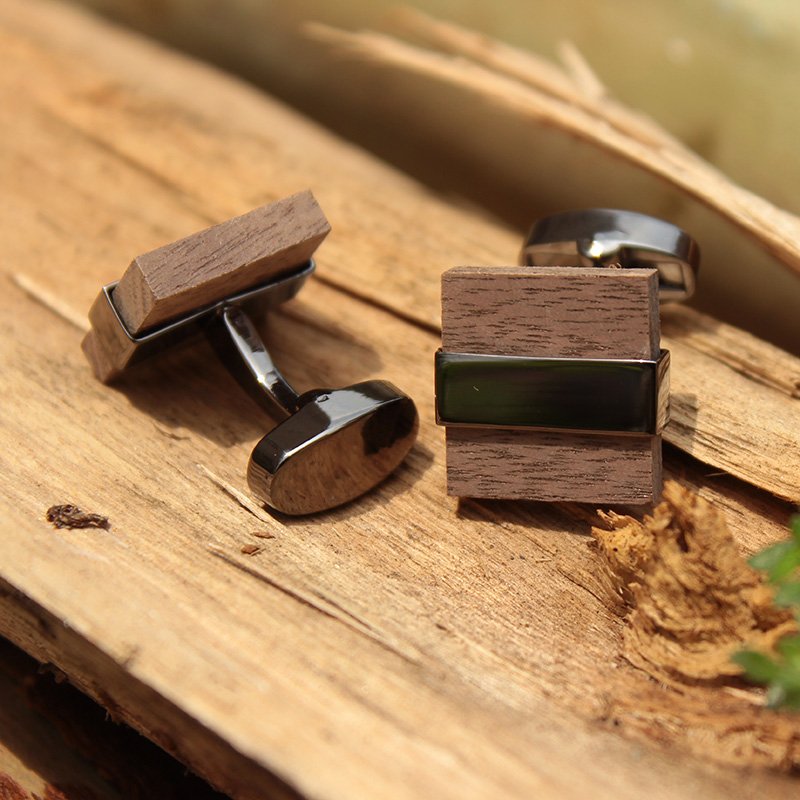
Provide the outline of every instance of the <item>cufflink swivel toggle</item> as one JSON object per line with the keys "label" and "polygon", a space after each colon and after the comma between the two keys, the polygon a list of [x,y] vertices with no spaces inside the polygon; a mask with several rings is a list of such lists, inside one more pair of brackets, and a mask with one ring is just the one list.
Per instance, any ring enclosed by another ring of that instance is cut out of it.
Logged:
{"label": "cufflink swivel toggle", "polygon": [[416,440],[418,417],[413,400],[386,380],[370,380],[342,389],[318,389],[300,394],[293,389],[275,365],[244,307],[272,308],[294,297],[316,267],[311,255],[330,230],[327,221],[309,191],[263,207],[137,258],[120,281],[104,287],[89,313],[92,328],[82,345],[98,379],[109,383],[135,363],[195,333],[202,332],[208,337],[227,368],[260,405],[281,422],[258,442],[251,455],[246,476],[251,492],[262,502],[285,514],[304,514],[327,510],[356,498],[381,482],[403,461]]}
{"label": "cufflink swivel toggle", "polygon": [[666,221],[637,212],[613,209],[587,209],[556,214],[540,219],[533,224],[522,248],[520,263],[529,266],[576,266],[595,267],[614,266],[624,268],[655,268],[659,275],[659,299],[663,302],[688,300],[694,292],[700,254],[696,242],[685,231]]}
{"label": "cufflink swivel toggle", "polygon": [[[361,495],[386,478],[404,459],[415,441],[418,425],[417,410],[411,398],[385,380],[369,380],[341,389],[317,389],[298,394],[276,367],[248,315],[235,305],[225,305],[218,313],[218,323],[210,328],[213,343],[228,367],[252,396],[274,416],[283,416],[284,420],[255,446],[248,464],[247,479],[252,493],[265,504],[289,514],[306,514],[337,506]],[[229,356],[233,350],[239,358]]]}

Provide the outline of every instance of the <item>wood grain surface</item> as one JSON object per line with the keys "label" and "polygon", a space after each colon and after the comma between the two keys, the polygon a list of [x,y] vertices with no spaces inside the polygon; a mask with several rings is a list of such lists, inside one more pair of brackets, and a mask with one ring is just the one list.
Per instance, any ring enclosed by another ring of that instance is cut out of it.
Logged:
{"label": "wood grain surface", "polygon": [[501,355],[582,358],[656,359],[660,348],[660,332],[657,271],[650,269],[617,269],[573,267],[538,267],[499,266],[495,267],[455,267],[442,275],[442,346],[445,351],[471,353],[495,353]]}
{"label": "wood grain surface", "polygon": [[138,343],[130,338],[147,332],[155,325],[188,315],[258,285],[281,277],[307,263],[331,228],[310,190],[260,207],[136,257],[108,297],[102,290],[89,311],[91,329],[82,342],[82,347],[96,377],[105,383],[117,378],[136,357]]}
{"label": "wood grain surface", "polygon": [[[623,619],[598,586],[597,557],[587,544],[594,508],[580,505],[455,501],[445,497],[444,438],[433,423],[431,359],[439,341],[439,275],[453,263],[502,263],[517,251],[518,235],[431,193],[242,84],[64,7],[38,0],[6,0],[0,7],[3,195],[0,357],[5,383],[0,461],[6,484],[0,503],[0,631],[42,661],[54,663],[79,687],[234,797],[385,798],[453,797],[630,798],[780,798],[797,791],[796,779],[764,771],[723,768],[692,757],[694,743],[707,737],[708,704],[686,693],[682,701],[619,658]],[[300,389],[385,376],[416,397],[422,416],[420,440],[406,465],[388,482],[358,503],[314,519],[288,520],[266,514],[243,495],[245,465],[252,446],[270,425],[201,344],[142,365],[114,390],[95,381],[79,348],[91,300],[126,258],[312,185],[334,228],[319,261],[319,278],[268,320],[263,332],[290,380]],[[722,508],[740,545],[748,552],[783,535],[791,507],[775,496],[798,498],[797,400],[785,389],[798,362],[785,355],[734,346],[740,335],[689,312],[672,326],[673,372],[682,401],[675,438],[711,467],[668,447],[666,470]],[[43,518],[48,506],[66,501],[109,517],[111,529],[55,530]],[[658,695],[673,712],[667,732],[636,719],[636,697]],[[726,712],[734,722],[736,704],[753,702],[732,693]]]}
{"label": "wood grain surface", "polygon": [[[447,352],[567,358],[657,359],[660,348],[660,333],[657,271],[650,269],[612,270],[600,268],[552,267],[458,267],[445,272],[442,278],[442,347]],[[610,503],[651,503],[661,494],[661,436],[637,435],[610,435],[446,427],[447,493],[457,497]]]}
{"label": "wood grain surface", "polygon": [[331,228],[310,190],[268,204],[135,257],[114,289],[115,304],[129,331],[134,334],[266,281],[309,260]]}

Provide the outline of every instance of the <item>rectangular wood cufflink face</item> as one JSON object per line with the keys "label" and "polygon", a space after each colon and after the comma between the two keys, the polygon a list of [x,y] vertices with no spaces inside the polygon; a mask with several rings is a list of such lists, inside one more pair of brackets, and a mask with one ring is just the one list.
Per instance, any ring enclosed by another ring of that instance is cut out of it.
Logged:
{"label": "rectangular wood cufflink face", "polygon": [[[245,295],[255,287],[275,283],[268,299],[272,304],[290,298],[305,278],[303,268],[330,230],[329,224],[311,192],[306,191],[264,206],[137,257],[111,291],[101,291],[90,311],[91,330],[85,338],[82,346],[97,378],[105,382],[111,381],[145,351],[149,339],[154,339],[206,308],[224,299]],[[288,280],[289,273],[297,273],[295,281]]]}
{"label": "rectangular wood cufflink face", "polygon": [[[658,361],[659,353],[658,273],[652,269],[623,269],[563,267],[462,267],[445,272],[442,281],[442,348],[443,352],[526,358]],[[605,503],[650,503],[661,493],[661,436],[632,432],[593,433],[480,427],[446,427],[448,493],[455,496]],[[664,413],[665,395],[662,391],[660,412]]]}

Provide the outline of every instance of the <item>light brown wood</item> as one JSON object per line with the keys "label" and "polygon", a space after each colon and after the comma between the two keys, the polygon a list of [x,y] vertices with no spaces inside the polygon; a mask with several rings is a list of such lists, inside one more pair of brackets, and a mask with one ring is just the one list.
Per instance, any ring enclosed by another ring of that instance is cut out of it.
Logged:
{"label": "light brown wood", "polygon": [[144,333],[160,323],[172,321],[257,285],[282,276],[286,272],[307,262],[330,230],[327,219],[309,190],[266,205],[190,235],[135,258],[112,291],[113,310],[104,292],[100,292],[89,313],[92,328],[81,344],[96,377],[103,382],[110,382],[122,373],[134,357],[138,346],[129,338]]}
{"label": "light brown wood", "polygon": [[[397,190],[386,189],[373,171],[343,158],[335,138],[321,143],[315,135],[299,135],[291,125],[268,137],[272,148],[290,163],[308,165],[300,180],[290,172],[281,182],[283,196],[311,184],[340,234],[325,241],[326,260],[337,268],[321,279],[380,305],[390,302],[406,318],[433,330],[440,329],[440,273],[454,263],[502,264],[518,253],[523,234],[488,220],[484,215],[433,200],[426,189],[404,177],[401,195],[414,198],[402,203]],[[252,93],[223,89],[206,77],[203,89],[220,108],[233,104],[223,139],[215,130],[182,127],[167,113],[154,131],[142,121],[146,108],[131,100],[123,106],[93,98],[91,78],[84,78],[85,94],[59,109],[60,118],[75,136],[61,146],[71,153],[78,146],[74,138],[89,138],[103,159],[128,158],[139,175],[130,190],[151,193],[154,174],[168,180],[185,199],[168,208],[153,194],[152,210],[139,210],[125,202],[121,207],[127,218],[111,220],[125,244],[118,256],[122,262],[144,245],[129,234],[142,214],[151,223],[146,249],[281,196],[264,192],[278,177],[278,164],[264,149],[265,128],[278,124],[275,111],[254,102]],[[756,367],[743,373],[735,364],[739,347],[729,340],[730,360],[708,358],[703,350],[683,350],[699,371],[714,370],[716,380],[696,382],[692,376],[682,383],[681,372],[672,368],[673,402],[680,395],[690,401],[681,407],[673,403],[673,422],[664,433],[665,440],[690,449],[696,458],[784,498],[800,503],[800,488],[794,477],[800,473],[800,427],[790,424],[798,406],[783,392],[759,391]],[[200,96],[186,96],[187,71],[179,57],[168,61],[174,75],[157,91],[201,121],[214,114]],[[346,192],[330,191],[331,186],[351,179],[368,187],[373,213],[365,217]],[[49,31],[50,39],[70,48],[74,42],[114,62],[113,48],[83,35],[67,41],[58,31]],[[786,362],[800,364],[797,358],[772,347],[762,370],[787,372]],[[769,410],[744,427],[739,422],[752,390],[759,405]],[[85,306],[85,299],[61,288],[56,301],[70,313]],[[106,283],[119,275],[113,259],[106,258],[100,279]],[[687,309],[687,323],[705,329],[708,317]],[[58,211],[83,232],[88,225],[60,206]],[[12,241],[7,263],[24,263],[28,254],[16,252]],[[676,355],[677,348],[665,326],[663,344]],[[36,131],[25,128],[32,148],[41,140]],[[436,236],[408,235],[418,228],[438,231]],[[729,326],[745,344],[754,337]],[[736,392],[719,390],[729,380],[736,384]],[[164,213],[169,213],[171,229],[164,231]],[[748,250],[741,239],[734,239],[738,250]],[[58,85],[57,76],[47,72],[47,80]],[[769,247],[778,247],[781,238],[774,236]],[[775,227],[767,216],[758,223]],[[49,241],[43,230],[39,248]],[[787,235],[783,241],[790,247],[795,240]],[[711,251],[703,240],[705,261]]]}
{"label": "light brown wood", "polygon": [[443,161],[446,177],[436,176],[440,182],[523,229],[537,217],[569,209],[601,206],[632,209],[673,221],[700,241],[704,263],[694,302],[709,313],[766,335],[800,355],[795,309],[800,300],[800,219],[736,184],[652,120],[616,100],[574,48],[563,47],[565,65],[413,9],[395,16],[380,32],[343,24],[344,31],[310,23],[309,33],[336,61],[343,100],[352,94],[384,120],[426,144],[429,171]]}
{"label": "light brown wood", "polygon": [[[495,355],[587,358],[657,359],[660,348],[658,281],[655,269],[610,270],[601,268],[552,267],[462,267],[449,270],[442,276],[442,347],[444,351]],[[448,493],[457,497],[610,503],[652,503],[661,493],[661,436],[615,435],[446,427]]]}
{"label": "light brown wood", "polygon": [[190,797],[194,800],[223,800],[221,796],[154,745],[129,728],[119,724],[102,708],[72,687],[58,669],[41,665],[5,640],[0,640],[0,799],[5,800],[125,800],[132,797]]}
{"label": "light brown wood", "polygon": [[[83,690],[235,797],[384,798],[641,798],[783,798],[798,790],[793,777],[714,766],[720,731],[710,723],[708,694],[663,688],[619,658],[624,621],[597,584],[595,553],[586,547],[593,509],[561,504],[456,502],[445,498],[444,437],[433,424],[431,359],[439,341],[439,274],[451,263],[501,263],[517,250],[519,235],[446,201],[240,83],[68,9],[36,0],[7,0],[0,7],[1,174],[13,204],[0,220],[3,242],[0,353],[5,384],[0,464],[6,483],[0,502],[0,630],[42,661],[54,662]],[[401,472],[361,502],[321,517],[290,521],[270,517],[245,496],[244,467],[252,446],[271,424],[226,376],[206,345],[167,354],[112,390],[94,380],[79,349],[88,306],[123,258],[312,185],[335,230],[320,254],[318,278],[267,322],[263,334],[298,389],[388,376],[416,397],[422,414],[420,443]],[[796,424],[780,434],[757,409],[721,454],[732,399],[697,385],[696,450],[711,468],[670,448],[666,470],[724,510],[739,545],[748,552],[783,535],[791,506],[721,471],[723,456],[736,474],[772,492],[786,493],[796,460]],[[795,420],[795,401],[768,376],[784,379],[796,359],[764,359],[760,380],[712,352],[713,331],[682,338],[684,363],[715,370],[744,399],[767,400]],[[111,530],[55,531],[43,518],[48,506],[69,501],[110,518]],[[735,723],[752,715],[753,698],[719,691],[739,767],[759,741]],[[664,727],[636,712],[640,696],[659,700]],[[718,344],[732,359],[737,338],[726,335]]]}

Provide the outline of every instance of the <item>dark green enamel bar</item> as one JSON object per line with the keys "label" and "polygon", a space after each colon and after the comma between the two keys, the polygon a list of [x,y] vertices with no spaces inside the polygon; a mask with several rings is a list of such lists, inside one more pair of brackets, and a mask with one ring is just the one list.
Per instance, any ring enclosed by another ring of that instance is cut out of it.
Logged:
{"label": "dark green enamel bar", "polygon": [[658,434],[666,423],[668,415],[669,379],[669,352],[663,349],[658,360],[542,358],[454,353],[439,350],[436,355],[436,397],[437,423],[442,425],[639,434]]}

